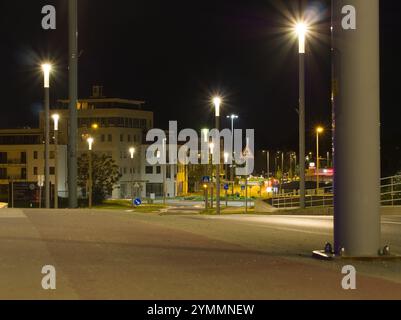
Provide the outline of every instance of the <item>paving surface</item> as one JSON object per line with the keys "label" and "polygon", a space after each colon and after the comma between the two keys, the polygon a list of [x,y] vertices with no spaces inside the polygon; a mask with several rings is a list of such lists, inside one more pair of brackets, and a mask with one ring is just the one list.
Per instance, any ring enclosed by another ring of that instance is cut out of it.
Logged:
{"label": "paving surface", "polygon": [[[311,250],[320,248],[332,238],[332,219],[328,217],[256,216],[228,216],[170,215],[146,214],[117,211],[60,210],[58,211],[1,209],[0,214],[0,299],[7,299],[401,299],[401,261],[379,261],[373,262],[341,261],[324,262],[311,259]],[[383,245],[390,242],[394,251],[401,253],[401,216],[383,217]],[[342,267],[347,264],[353,264],[357,270],[357,290],[347,292],[341,288]],[[57,271],[57,289],[53,291],[44,291],[41,286],[42,277],[41,270],[44,265],[53,265]]]}

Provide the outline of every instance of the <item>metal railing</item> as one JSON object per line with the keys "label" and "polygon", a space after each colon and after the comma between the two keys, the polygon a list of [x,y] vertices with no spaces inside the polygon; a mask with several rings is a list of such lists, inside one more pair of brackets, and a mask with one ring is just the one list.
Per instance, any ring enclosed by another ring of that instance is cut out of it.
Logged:
{"label": "metal railing", "polygon": [[[381,206],[401,206],[401,174],[396,176],[382,178],[380,190],[381,194]],[[313,207],[317,208],[334,207],[334,199],[333,186],[323,188],[308,190],[306,195],[305,204],[307,208]],[[300,199],[298,190],[293,192],[274,195],[271,199],[272,206],[281,209],[287,209],[298,208],[300,205]]]}
{"label": "metal railing", "polygon": [[381,205],[384,206],[401,206],[401,175],[397,175],[399,176],[394,176],[381,179]]}
{"label": "metal railing", "polygon": [[[331,207],[334,205],[333,194],[333,186],[324,187],[317,189],[312,189],[306,190],[305,201],[306,207]],[[291,209],[300,207],[300,199],[298,191],[294,191],[290,193],[284,193],[273,196],[271,200],[272,202],[272,206],[281,209]]]}

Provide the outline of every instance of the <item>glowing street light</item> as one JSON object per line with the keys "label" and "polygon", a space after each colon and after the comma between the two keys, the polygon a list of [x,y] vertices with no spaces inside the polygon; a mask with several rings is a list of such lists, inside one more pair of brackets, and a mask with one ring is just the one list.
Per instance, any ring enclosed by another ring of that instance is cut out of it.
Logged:
{"label": "glowing street light", "polygon": [[202,129],[202,133],[204,140],[204,141],[206,144],[209,140],[209,129]]}
{"label": "glowing street light", "polygon": [[87,140],[89,152],[89,169],[88,167],[89,173],[88,185],[89,193],[89,209],[93,208],[92,207],[92,192],[93,186],[92,167],[92,153],[94,141],[94,138],[90,137],[88,137]]}
{"label": "glowing street light", "polygon": [[52,69],[52,65],[48,63],[46,63],[41,65],[44,76],[44,88],[50,88],[50,74]]}
{"label": "glowing street light", "polygon": [[[220,164],[221,156],[219,151],[218,158],[218,159],[216,167],[216,214],[219,215],[220,213]],[[222,99],[217,96],[213,98],[213,103],[215,107],[215,108],[216,130],[219,131],[220,129],[220,108],[222,103]]]}
{"label": "glowing street light", "polygon": [[[235,145],[234,134],[234,121],[240,118],[238,117],[240,116],[233,114],[226,117],[231,120],[231,125],[232,141],[232,145],[233,161],[234,161],[234,153],[235,148],[234,143]],[[230,178],[231,180],[235,180],[234,177],[234,162],[233,162],[232,161],[231,167]],[[234,189],[234,184],[232,189],[233,191]]]}
{"label": "glowing street light", "polygon": [[131,147],[129,150],[131,160],[132,159],[134,159],[135,151],[136,151],[134,147]]}
{"label": "glowing street light", "polygon": [[54,205],[55,209],[58,209],[58,140],[59,122],[60,118],[59,114],[53,114],[52,117],[54,125],[54,136],[55,156],[55,176],[54,201]]}
{"label": "glowing street light", "polygon": [[59,114],[53,114],[52,117],[54,125],[54,130],[56,133],[59,129],[59,122],[60,118]]}
{"label": "glowing street light", "polygon": [[225,152],[227,153],[224,153],[224,163],[227,164],[228,164],[229,158],[229,153]]}
{"label": "glowing street light", "polygon": [[213,104],[215,107],[215,115],[216,117],[220,117],[220,108],[222,103],[222,99],[219,97],[217,96],[213,98]]}
{"label": "glowing street light", "polygon": [[[131,170],[131,180],[132,180],[131,184],[132,202],[132,203],[134,202],[135,194],[134,177],[134,167],[132,167]],[[134,158],[136,150],[134,147],[130,147],[129,150],[131,160],[134,160]]]}
{"label": "glowing street light", "polygon": [[305,179],[306,181],[305,172],[305,108],[305,48],[306,36],[308,31],[308,27],[305,22],[299,21],[295,26],[295,31],[298,37],[299,45],[299,143],[300,175],[300,205],[301,209],[305,209]]}
{"label": "glowing street light", "polygon": [[299,52],[300,54],[304,54],[305,53],[305,49],[306,37],[308,30],[308,26],[303,22],[298,22],[295,27],[295,31],[298,37],[299,43]]}
{"label": "glowing street light", "polygon": [[88,137],[87,140],[89,151],[92,151],[93,150],[94,138],[90,137]]}
{"label": "glowing street light", "polygon": [[50,165],[49,167],[50,152],[49,147],[50,149],[50,75],[52,68],[51,64],[47,63],[42,65],[42,69],[44,78],[44,94],[45,128],[45,206],[48,210],[50,207]]}

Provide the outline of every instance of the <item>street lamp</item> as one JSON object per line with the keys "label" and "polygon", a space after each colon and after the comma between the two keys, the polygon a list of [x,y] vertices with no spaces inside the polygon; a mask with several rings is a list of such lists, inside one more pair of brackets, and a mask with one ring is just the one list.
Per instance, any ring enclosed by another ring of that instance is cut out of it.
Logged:
{"label": "street lamp", "polygon": [[226,181],[228,177],[228,168],[229,156],[230,156],[228,152],[225,152],[224,155],[224,162],[225,166],[226,166],[225,171]]}
{"label": "street lamp", "polygon": [[[219,215],[220,213],[220,162],[221,158],[220,151],[219,149],[218,158],[218,162],[216,168],[216,214]],[[215,109],[216,130],[219,131],[220,129],[220,108],[222,103],[222,99],[219,97],[213,97],[213,102]],[[220,137],[219,132],[217,132],[218,138]]]}
{"label": "street lamp", "polygon": [[[134,196],[135,198],[134,191],[134,169],[132,166],[131,171],[131,177],[132,181],[131,188],[132,197],[132,201],[134,201]],[[131,160],[134,160],[134,158],[136,150],[134,147],[130,147],[129,150]]]}
{"label": "street lamp", "polygon": [[50,207],[50,175],[49,158],[50,150],[49,152],[50,144],[50,85],[50,75],[52,67],[50,63],[46,63],[42,65],[42,69],[44,77],[44,98],[45,120],[45,206],[48,210]]}
{"label": "street lamp", "polygon": [[[234,181],[236,179],[232,179],[234,178],[234,164],[235,146],[235,141],[234,136],[235,138],[234,131],[234,121],[240,118],[239,117],[238,115],[233,114],[229,116],[226,118],[231,120],[232,144],[232,148],[233,160],[231,164],[231,166],[230,179]],[[233,184],[233,188],[234,190],[234,186]]]}
{"label": "street lamp", "polygon": [[88,185],[89,193],[89,209],[93,208],[92,207],[92,191],[93,185],[92,166],[92,153],[94,141],[94,138],[90,137],[88,137],[87,140],[89,152],[89,182],[88,180],[89,187]]}
{"label": "street lamp", "polygon": [[320,167],[319,150],[319,135],[323,133],[325,128],[319,127],[317,128],[316,129],[316,141],[317,157],[316,168],[317,186],[317,192],[319,192],[320,184],[319,173]]}
{"label": "street lamp", "polygon": [[211,199],[210,203],[211,205],[211,209],[213,209],[213,199],[214,201],[213,196],[213,161],[214,147],[215,147],[214,143],[209,143],[210,159],[208,159],[208,160],[210,164],[209,171],[210,169],[210,187]]}
{"label": "street lamp", "polygon": [[269,180],[270,176],[270,152],[265,150],[263,150],[262,153],[266,153],[267,167],[267,177]]}
{"label": "street lamp", "polygon": [[165,137],[163,140],[163,156],[164,158],[162,160],[163,163],[161,164],[162,168],[163,182],[163,205],[166,206],[166,195],[167,191],[166,184],[166,148],[167,140]]}
{"label": "street lamp", "polygon": [[305,47],[306,37],[308,30],[307,25],[303,22],[298,22],[295,27],[295,31],[298,37],[299,45],[299,145],[300,173],[300,204],[301,210],[305,208],[305,145]]}
{"label": "street lamp", "polygon": [[54,135],[55,155],[55,188],[54,195],[55,193],[54,200],[54,205],[55,209],[58,209],[58,140],[59,122],[60,116],[57,114],[53,114],[52,117],[54,125]]}

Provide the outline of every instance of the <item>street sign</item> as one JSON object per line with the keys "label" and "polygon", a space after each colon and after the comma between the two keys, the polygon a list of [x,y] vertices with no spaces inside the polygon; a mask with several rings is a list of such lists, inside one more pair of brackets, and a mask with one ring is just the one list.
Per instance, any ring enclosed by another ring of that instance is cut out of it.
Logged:
{"label": "street sign", "polygon": [[246,188],[246,186],[245,185],[241,185],[241,189],[243,192]]}
{"label": "street sign", "polygon": [[229,189],[229,185],[227,184],[224,185],[224,190],[228,191]]}
{"label": "street sign", "polygon": [[205,183],[210,183],[210,177],[209,176],[205,176],[202,178],[202,182]]}
{"label": "street sign", "polygon": [[142,202],[140,198],[138,198],[134,200],[134,205],[139,206],[143,203]]}

